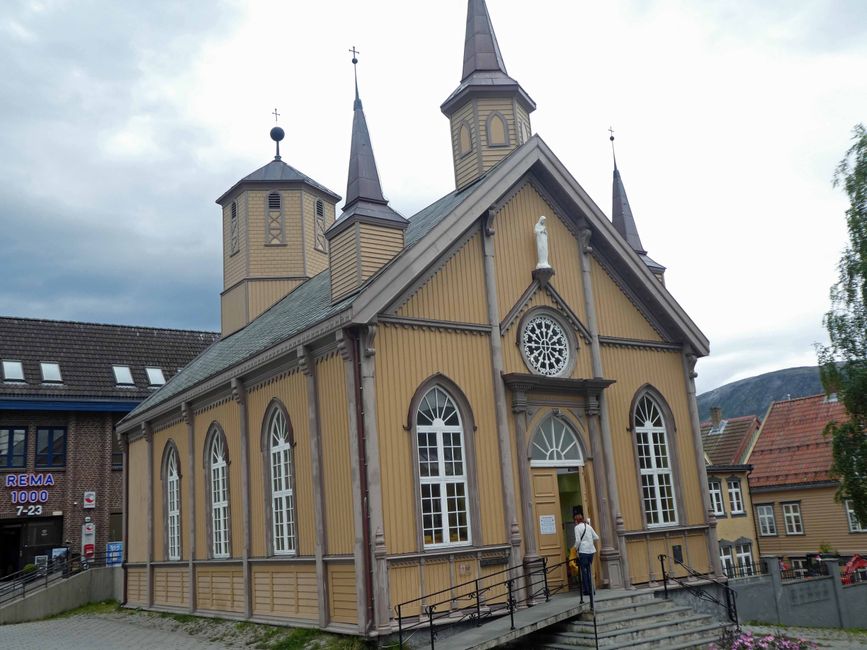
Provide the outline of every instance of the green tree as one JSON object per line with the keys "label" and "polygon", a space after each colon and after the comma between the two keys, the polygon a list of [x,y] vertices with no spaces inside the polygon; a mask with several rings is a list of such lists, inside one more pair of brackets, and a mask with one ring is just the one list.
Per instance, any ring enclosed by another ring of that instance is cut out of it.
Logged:
{"label": "green tree", "polygon": [[859,521],[867,525],[867,131],[862,123],[853,128],[853,143],[834,173],[834,187],[843,186],[851,202],[846,214],[849,242],[838,265],[839,279],[830,291],[831,308],[824,317],[824,323],[829,335],[830,345],[817,348],[823,385],[827,393],[836,393],[845,406],[849,417],[848,421],[828,423],[824,433],[832,437],[833,462],[832,472],[840,481],[837,499],[851,499]]}

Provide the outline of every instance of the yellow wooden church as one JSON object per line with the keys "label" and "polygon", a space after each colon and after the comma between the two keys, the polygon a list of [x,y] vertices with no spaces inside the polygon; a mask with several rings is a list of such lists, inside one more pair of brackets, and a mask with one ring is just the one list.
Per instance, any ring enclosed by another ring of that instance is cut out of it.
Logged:
{"label": "yellow wooden church", "polygon": [[660,580],[658,554],[677,555],[698,571],[720,574],[715,522],[709,503],[694,384],[696,359],[708,353],[708,341],[665,288],[664,270],[642,247],[617,167],[610,221],[530,126],[535,103],[517,81],[508,76],[484,0],[469,0],[463,70],[459,85],[440,107],[450,122],[456,189],[407,219],[384,199],[357,85],[346,201],[338,211],[339,196],[280,160],[277,127],[278,156],[221,195],[223,246],[222,338],[118,424],[125,447],[125,592],[127,605],[294,624],[373,636],[392,630],[396,605],[513,566],[562,562],[571,543],[571,513],[582,510],[600,534],[596,581],[599,588],[630,587]]}

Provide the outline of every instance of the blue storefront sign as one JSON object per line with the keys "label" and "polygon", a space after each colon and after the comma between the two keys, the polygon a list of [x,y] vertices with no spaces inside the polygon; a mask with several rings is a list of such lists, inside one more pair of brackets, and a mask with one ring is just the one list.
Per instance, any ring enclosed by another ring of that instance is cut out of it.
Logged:
{"label": "blue storefront sign", "polygon": [[108,542],[106,549],[106,566],[120,566],[123,561],[123,542]]}

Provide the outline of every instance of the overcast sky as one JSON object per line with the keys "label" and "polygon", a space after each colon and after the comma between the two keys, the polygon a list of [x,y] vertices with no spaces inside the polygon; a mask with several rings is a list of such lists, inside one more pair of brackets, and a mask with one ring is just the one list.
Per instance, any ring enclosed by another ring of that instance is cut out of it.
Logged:
{"label": "overcast sky", "polygon": [[[438,107],[460,81],[466,1],[409,2],[405,0],[294,2],[70,2],[47,0],[0,3],[0,266],[0,314],[186,328],[218,329],[221,282],[220,213],[213,199],[273,156],[271,111],[277,106],[286,131],[282,159],[343,196],[345,190],[353,94],[349,46],[360,50],[359,83],[384,189],[393,207],[408,217],[454,187],[448,124]],[[867,1],[605,2],[487,0],[508,71],[537,102],[532,126],[607,215],[611,207],[611,156],[607,128],[615,127],[618,161],[643,243],[653,258],[668,267],[666,285],[711,341],[712,354],[698,366],[700,391],[768,370],[815,363],[814,343],[825,339],[821,322],[845,239],[845,194],[831,186],[832,171],[848,146],[853,124],[867,120]]]}

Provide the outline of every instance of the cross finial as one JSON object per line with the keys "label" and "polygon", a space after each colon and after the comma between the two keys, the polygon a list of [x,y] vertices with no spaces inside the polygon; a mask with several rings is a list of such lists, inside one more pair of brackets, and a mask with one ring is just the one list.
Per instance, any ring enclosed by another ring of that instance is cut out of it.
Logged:
{"label": "cross finial", "polygon": [[355,99],[355,109],[361,108],[361,103],[358,90],[357,70],[357,66],[358,60],[357,56],[360,52],[356,48],[353,44],[353,47],[347,51],[353,54],[352,62],[354,67],[355,91],[356,96]]}
{"label": "cross finial", "polygon": [[614,131],[612,127],[608,128],[610,135],[609,139],[611,143],[612,148],[612,152],[614,163],[614,169],[617,170],[616,155],[614,146],[614,142],[615,138],[614,135]]}
{"label": "cross finial", "polygon": [[348,51],[352,52],[353,56],[352,63],[356,65],[358,61],[357,56],[360,52],[356,50],[355,46],[352,47],[352,48],[348,50]]}
{"label": "cross finial", "polygon": [[275,122],[277,122],[280,114],[278,112],[276,106],[274,110],[272,113],[275,117]]}

